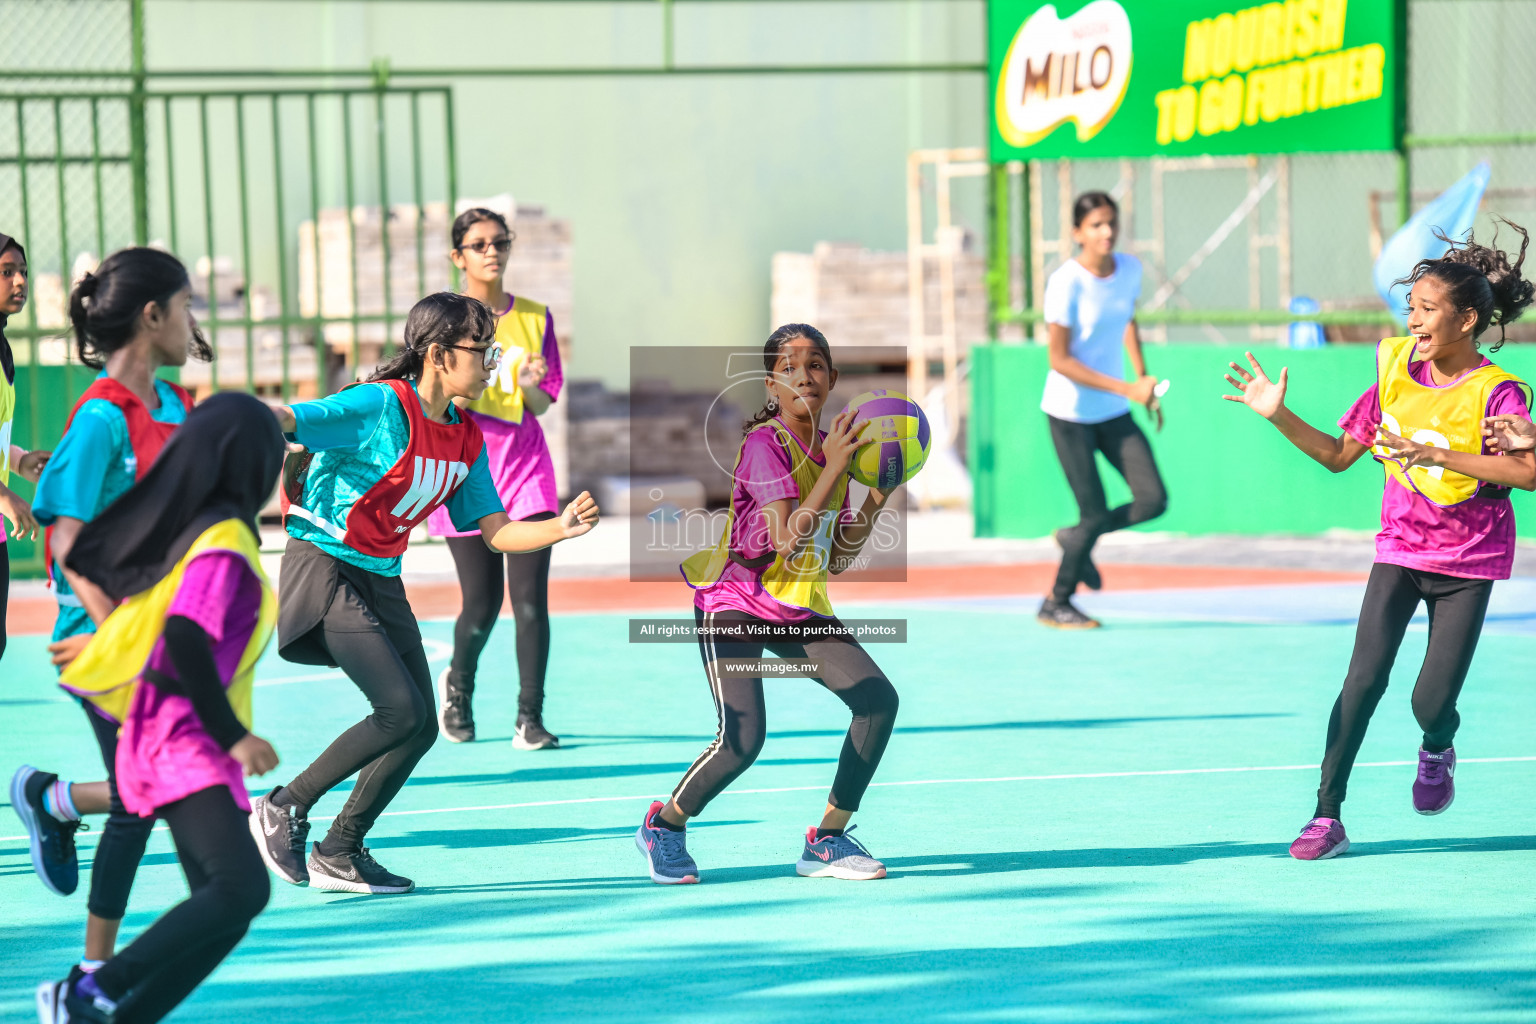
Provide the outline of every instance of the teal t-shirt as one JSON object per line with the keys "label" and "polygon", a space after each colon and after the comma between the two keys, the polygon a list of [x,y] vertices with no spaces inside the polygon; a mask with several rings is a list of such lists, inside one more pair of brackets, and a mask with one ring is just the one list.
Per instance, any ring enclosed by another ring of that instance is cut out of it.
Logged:
{"label": "teal t-shirt", "polygon": [[[389,384],[375,383],[350,387],[332,396],[292,406],[296,425],[290,437],[316,454],[308,468],[301,504],[305,510],[345,530],[351,508],[390,471],[409,445],[409,418]],[[472,530],[480,517],[505,510],[490,475],[487,455],[483,447],[465,479],[444,504],[457,530]],[[383,576],[399,576],[401,558],[369,555],[351,547],[313,523],[297,516],[288,516],[286,529],[291,536],[310,542],[339,560]],[[453,422],[462,422],[457,409],[450,406]]]}
{"label": "teal t-shirt", "polygon": [[[129,439],[127,423],[121,409],[106,399],[92,399],[81,406],[45,467],[38,482],[32,512],[43,526],[51,526],[63,515],[88,523],[130,488],[136,480],[137,461]],[[52,640],[95,631],[95,626],[55,564],[48,567],[60,607]],[[156,422],[178,424],[186,419],[186,409],[180,397],[166,382],[156,379],[155,386],[161,404],[149,414]]]}

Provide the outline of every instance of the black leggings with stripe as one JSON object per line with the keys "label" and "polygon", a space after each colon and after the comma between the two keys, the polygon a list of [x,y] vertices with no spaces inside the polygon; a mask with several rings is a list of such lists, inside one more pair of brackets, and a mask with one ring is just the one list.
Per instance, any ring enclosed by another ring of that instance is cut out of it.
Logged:
{"label": "black leggings with stripe", "polygon": [[[695,761],[673,793],[673,800],[684,813],[693,817],[752,764],[761,751],[767,733],[762,676],[721,676],[721,659],[759,660],[766,650],[780,658],[813,660],[821,663],[821,674],[816,680],[846,703],[853,717],[843,742],[829,803],[845,811],[857,810],[891,736],[899,702],[894,687],[860,644],[851,638],[836,637],[801,643],[749,641],[718,641],[701,634],[700,651],[718,714],[717,736]],[[708,614],[695,607],[695,620],[703,627],[739,623],[770,627],[771,623],[736,610]]]}

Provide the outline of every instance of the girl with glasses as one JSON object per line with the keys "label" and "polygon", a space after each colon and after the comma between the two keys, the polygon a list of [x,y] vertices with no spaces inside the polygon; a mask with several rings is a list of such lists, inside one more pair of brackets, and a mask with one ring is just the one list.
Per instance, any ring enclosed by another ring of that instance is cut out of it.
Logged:
{"label": "girl with glasses", "polygon": [[[558,396],[563,377],[552,314],[544,305],[504,291],[503,279],[515,235],[498,212],[475,207],[458,216],[452,227],[453,262],[465,276],[464,294],[482,302],[497,315],[495,341],[505,352],[499,371],[481,396],[464,404],[465,416],[480,428],[495,490],[512,520],[537,522],[553,518],[559,506],[552,458],[538,419]],[[476,737],[472,706],[479,659],[497,622],[504,585],[513,611],[520,687],[513,746],[530,750],[558,747],[558,739],[543,725],[544,688],[551,638],[548,604],[550,549],[504,556],[485,547],[474,534],[457,531],[446,510],[440,509],[427,521],[430,534],[445,538],[454,560],[463,594],[462,610],[455,625],[453,661],[437,678],[439,731],[452,742],[470,742]]]}
{"label": "girl with glasses", "polygon": [[[441,291],[419,301],[407,317],[403,351],[364,382],[331,397],[277,410],[279,423],[292,441],[314,454],[291,457],[284,475],[289,539],[280,570],[279,654],[293,663],[339,666],[368,698],[373,712],[341,735],[302,774],[253,801],[250,828],[268,868],[290,884],[361,893],[408,893],[414,882],[386,869],[371,856],[363,840],[434,741],[432,681],[419,630],[400,578],[400,560],[412,531],[441,506],[456,530],[479,533],[475,541],[499,555],[538,550],[593,529],[598,509],[586,493],[549,520],[530,524],[510,519],[494,487],[481,429],[454,404],[480,398],[495,371],[495,317],[476,299]],[[355,773],[356,783],[325,838],[305,858],[309,810],[324,794]]]}

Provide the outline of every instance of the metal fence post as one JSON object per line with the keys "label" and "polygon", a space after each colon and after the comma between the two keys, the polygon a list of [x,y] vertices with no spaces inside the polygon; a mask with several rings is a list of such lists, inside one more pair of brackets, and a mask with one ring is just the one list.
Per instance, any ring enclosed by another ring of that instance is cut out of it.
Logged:
{"label": "metal fence post", "polygon": [[144,0],[130,0],[131,64],[132,85],[129,97],[129,144],[134,214],[134,238],[137,245],[147,245],[149,238],[146,106],[146,76],[144,46]]}

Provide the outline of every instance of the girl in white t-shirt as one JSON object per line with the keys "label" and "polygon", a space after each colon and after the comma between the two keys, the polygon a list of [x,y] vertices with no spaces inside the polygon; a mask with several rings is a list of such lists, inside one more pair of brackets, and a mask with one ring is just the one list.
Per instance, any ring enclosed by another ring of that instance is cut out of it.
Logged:
{"label": "girl in white t-shirt", "polygon": [[[1143,272],[1137,257],[1113,251],[1118,233],[1118,207],[1103,191],[1079,195],[1073,206],[1073,238],[1080,250],[1078,256],[1054,271],[1046,283],[1044,310],[1049,332],[1050,368],[1040,408],[1047,414],[1053,442],[1079,508],[1079,523],[1054,532],[1064,554],[1053,588],[1039,610],[1038,620],[1054,628],[1094,628],[1101,624],[1078,610],[1070,600],[1080,581],[1097,590],[1102,583],[1090,555],[1100,535],[1161,516],[1167,506],[1167,495],[1147,439],[1130,415],[1130,402],[1146,405],[1161,427],[1161,415],[1153,391],[1157,378],[1147,374],[1134,314]],[[1110,510],[1094,458],[1100,451],[1131,487],[1133,501]],[[1136,379],[1125,381],[1123,356],[1128,355]]]}

